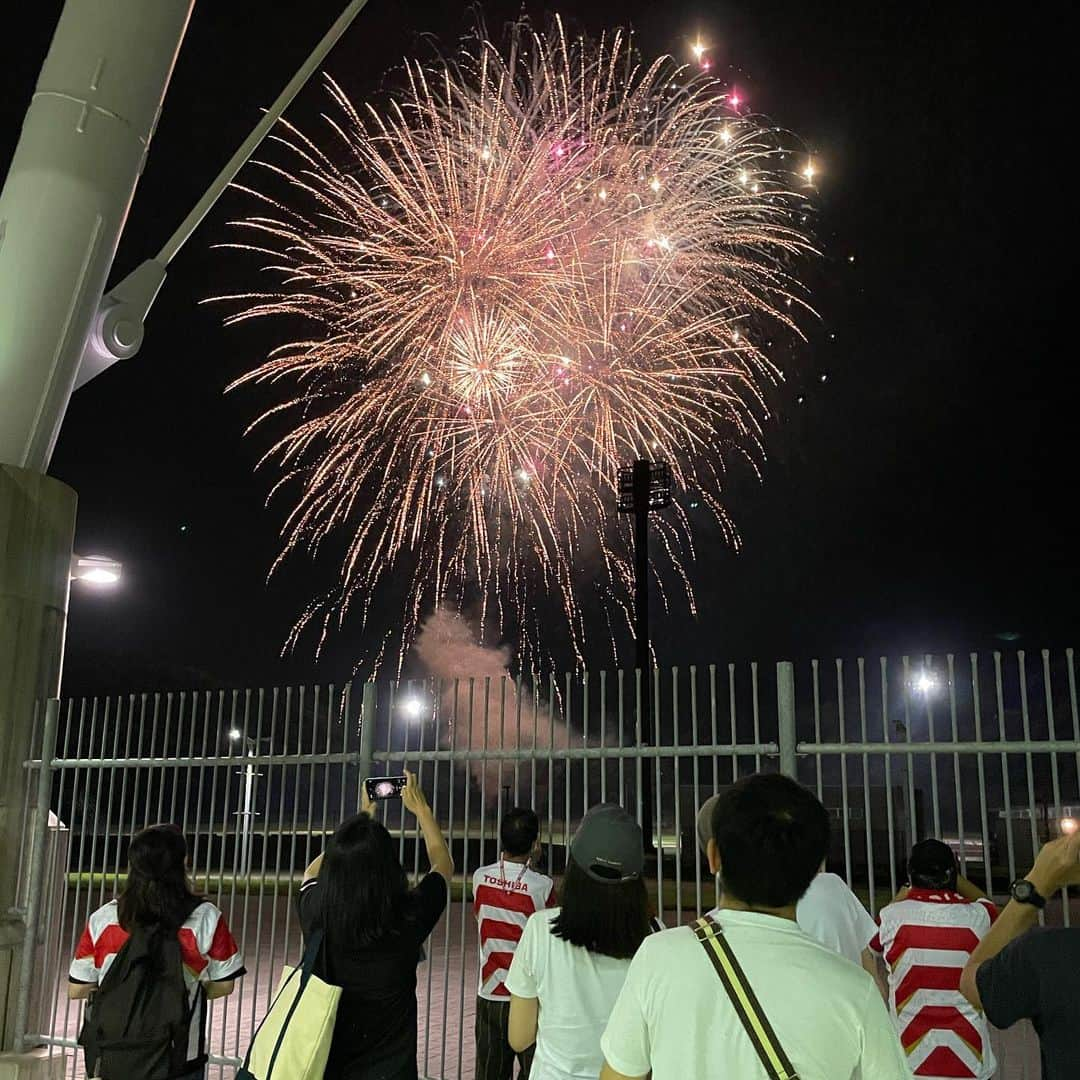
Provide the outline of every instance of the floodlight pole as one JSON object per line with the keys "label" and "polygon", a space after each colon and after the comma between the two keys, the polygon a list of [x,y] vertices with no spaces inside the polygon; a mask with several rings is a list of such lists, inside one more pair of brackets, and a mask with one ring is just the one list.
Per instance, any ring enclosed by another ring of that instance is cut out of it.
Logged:
{"label": "floodlight pole", "polygon": [[[635,660],[640,691],[640,719],[639,747],[653,747],[657,745],[657,718],[653,697],[652,663],[649,632],[649,560],[648,527],[650,511],[668,506],[671,501],[671,472],[667,463],[638,459],[630,466],[619,469],[619,512],[633,513],[634,559],[634,606]],[[655,811],[655,762],[646,759],[642,773],[642,821],[646,850],[650,852],[658,851]]]}

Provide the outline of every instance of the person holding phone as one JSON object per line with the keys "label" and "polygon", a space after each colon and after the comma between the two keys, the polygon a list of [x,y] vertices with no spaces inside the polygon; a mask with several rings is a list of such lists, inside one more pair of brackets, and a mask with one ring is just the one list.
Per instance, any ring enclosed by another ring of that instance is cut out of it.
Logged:
{"label": "person holding phone", "polygon": [[329,983],[343,987],[325,1080],[417,1080],[416,1048],[417,1041],[416,967],[422,946],[446,908],[453,861],[440,828],[414,774],[407,771],[400,796],[405,808],[415,815],[424,840],[431,871],[412,889],[388,830],[375,819],[366,783],[361,788],[361,812],[341,823],[320,855],[306,869],[299,896],[300,921],[305,939],[320,928],[325,938],[315,972]]}

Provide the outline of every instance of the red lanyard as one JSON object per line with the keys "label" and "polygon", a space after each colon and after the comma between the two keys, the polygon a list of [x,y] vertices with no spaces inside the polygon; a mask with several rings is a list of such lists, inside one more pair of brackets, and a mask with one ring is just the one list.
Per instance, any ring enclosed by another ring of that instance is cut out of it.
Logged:
{"label": "red lanyard", "polygon": [[[529,868],[531,860],[527,860],[520,870],[513,884],[519,884],[525,873]],[[504,888],[508,885],[505,874],[504,859],[500,856],[499,864],[501,881]]]}

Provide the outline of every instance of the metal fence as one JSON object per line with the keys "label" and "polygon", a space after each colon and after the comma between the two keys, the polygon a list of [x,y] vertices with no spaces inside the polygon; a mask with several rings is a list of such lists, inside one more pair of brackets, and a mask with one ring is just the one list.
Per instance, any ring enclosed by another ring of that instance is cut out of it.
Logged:
{"label": "metal fence", "polygon": [[[448,910],[430,939],[418,973],[420,1073],[441,1078],[471,1076],[477,946],[469,883],[476,867],[496,859],[499,816],[508,805],[528,804],[540,813],[548,872],[561,873],[569,839],[586,808],[599,801],[618,801],[654,825],[649,890],[666,925],[688,921],[716,903],[716,886],[693,840],[696,809],[710,794],[750,771],[781,769],[815,788],[835,820],[830,867],[845,876],[875,914],[901,884],[904,855],[913,840],[934,834],[954,846],[967,876],[999,896],[1047,838],[1075,826],[1080,813],[1080,726],[1073,652],[970,656],[692,667],[658,670],[650,681],[658,745],[642,748],[643,706],[638,672],[588,672],[528,679],[488,678],[190,693],[156,693],[46,702],[33,750],[19,891],[29,926],[16,1025],[26,1045],[45,1045],[68,1057],[65,1076],[83,1076],[75,1046],[82,1006],[65,998],[66,967],[88,914],[114,895],[123,878],[128,840],[137,829],[160,820],[177,822],[187,835],[196,887],[222,909],[242,948],[248,971],[233,995],[211,1004],[211,1076],[231,1077],[285,963],[299,956],[301,941],[294,900],[302,872],[340,820],[357,810],[362,777],[414,769],[448,837],[458,869]],[[413,821],[396,802],[380,808],[405,866],[420,875],[423,847]],[[1047,919],[1070,924],[1068,898],[1050,904]]]}

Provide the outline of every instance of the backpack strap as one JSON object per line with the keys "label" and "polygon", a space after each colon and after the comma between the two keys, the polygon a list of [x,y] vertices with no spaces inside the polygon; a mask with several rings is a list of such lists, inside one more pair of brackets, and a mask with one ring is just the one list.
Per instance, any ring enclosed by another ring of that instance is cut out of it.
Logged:
{"label": "backpack strap", "polygon": [[797,1073],[779,1042],[773,1029],[719,925],[709,915],[695,921],[692,927],[709,958],[770,1080],[799,1080]]}

